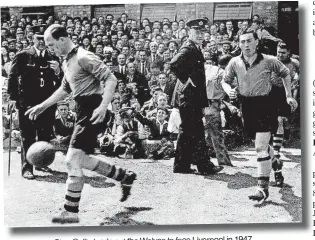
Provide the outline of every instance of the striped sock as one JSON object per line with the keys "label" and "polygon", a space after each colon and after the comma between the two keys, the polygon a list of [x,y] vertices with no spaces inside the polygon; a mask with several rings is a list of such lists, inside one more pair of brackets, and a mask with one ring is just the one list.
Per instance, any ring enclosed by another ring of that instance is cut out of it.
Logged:
{"label": "striped sock", "polygon": [[126,178],[128,175],[126,174],[126,170],[121,168],[121,167],[113,165],[111,165],[102,161],[99,161],[99,162],[93,171],[94,171],[109,178],[111,178],[117,181],[123,182]]}
{"label": "striped sock", "polygon": [[275,152],[275,157],[279,159],[280,157],[280,149],[281,149],[284,138],[284,134],[275,134],[273,137],[273,148]]}
{"label": "striped sock", "polygon": [[268,189],[269,183],[270,174],[271,170],[271,157],[269,156],[261,158],[259,158],[257,159],[258,165],[258,186],[264,189]]}
{"label": "striped sock", "polygon": [[69,176],[66,183],[67,191],[66,190],[65,202],[64,206],[65,210],[70,212],[77,213],[79,212],[79,204],[81,196],[81,193],[83,189],[84,183],[84,179],[83,177]]}

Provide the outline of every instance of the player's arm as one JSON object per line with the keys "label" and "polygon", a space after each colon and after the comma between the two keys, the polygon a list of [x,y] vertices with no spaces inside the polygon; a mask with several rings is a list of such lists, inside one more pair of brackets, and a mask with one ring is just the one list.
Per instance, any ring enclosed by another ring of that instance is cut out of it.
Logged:
{"label": "player's arm", "polygon": [[294,111],[298,106],[297,102],[296,101],[292,96],[291,87],[291,78],[289,69],[285,66],[282,62],[275,58],[274,57],[271,61],[271,71],[272,71],[278,74],[278,76],[282,78],[282,79],[286,94],[287,102],[291,107],[291,110]]}
{"label": "player's arm", "polygon": [[270,40],[276,42],[282,41],[282,40],[271,35],[268,31],[264,29],[263,31],[262,29],[262,33],[261,31],[262,35],[261,38],[263,39]]}
{"label": "player's arm", "polygon": [[289,69],[285,66],[282,62],[275,58],[272,58],[271,62],[271,71],[276,73],[278,76],[282,78],[282,80],[285,90],[287,99],[289,97],[292,97],[291,90],[291,77]]}
{"label": "player's arm", "polygon": [[233,61],[230,61],[224,72],[221,83],[223,89],[229,97],[230,99],[234,99],[237,98],[237,93],[236,88],[233,89],[230,84],[231,84],[234,79],[235,75],[235,72],[233,66]]}

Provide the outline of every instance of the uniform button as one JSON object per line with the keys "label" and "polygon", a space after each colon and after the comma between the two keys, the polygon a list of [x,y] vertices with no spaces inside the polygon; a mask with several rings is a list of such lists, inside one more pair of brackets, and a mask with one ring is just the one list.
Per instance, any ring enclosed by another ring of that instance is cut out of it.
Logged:
{"label": "uniform button", "polygon": [[42,66],[39,67],[42,68]]}
{"label": "uniform button", "polygon": [[39,73],[42,75],[43,75],[43,72]]}

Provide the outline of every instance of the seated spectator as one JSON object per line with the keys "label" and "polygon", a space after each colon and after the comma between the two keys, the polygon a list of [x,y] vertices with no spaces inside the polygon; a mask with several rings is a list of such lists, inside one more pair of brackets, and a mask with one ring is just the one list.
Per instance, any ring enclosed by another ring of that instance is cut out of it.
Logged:
{"label": "seated spectator", "polygon": [[114,149],[115,145],[114,144],[114,137],[116,133],[117,127],[118,126],[122,124],[122,120],[121,120],[119,112],[120,106],[120,97],[118,96],[114,96],[111,102],[110,109],[111,110],[108,110],[109,119],[106,124],[106,128],[104,133],[98,137],[98,141],[100,148],[100,152],[103,153],[108,156],[115,156]]}
{"label": "seated spectator", "polygon": [[122,79],[118,80],[117,89],[117,91],[120,96],[121,97],[126,91],[126,85],[124,81],[125,80],[120,80]]}
{"label": "seated spectator", "polygon": [[168,61],[166,62],[164,62],[163,67],[163,73],[165,73],[167,77],[170,73],[170,62]]}
{"label": "seated spectator", "polygon": [[145,116],[150,111],[156,108],[157,107],[157,103],[158,97],[162,91],[162,89],[160,87],[156,86],[152,87],[150,93],[152,97],[149,101],[145,102],[141,110],[141,113]]}
{"label": "seated spectator", "polygon": [[173,82],[168,81],[167,75],[164,73],[160,73],[159,76],[159,86],[166,95],[168,100],[167,101],[169,105],[171,101],[171,97],[173,94],[175,86],[175,83]]}
{"label": "seated spectator", "polygon": [[[175,152],[174,147],[174,145],[169,139],[170,134],[167,129],[168,125],[168,123],[166,119],[168,115],[168,110],[165,108],[158,108],[157,110],[157,114],[156,118],[147,118],[140,114],[139,112],[135,113],[135,117],[141,124],[149,126],[150,130],[149,140],[155,140],[153,148],[148,148],[148,156],[149,158],[158,159],[167,159],[172,158]],[[156,140],[161,140],[157,143]]]}
{"label": "seated spectator", "polygon": [[164,53],[166,49],[165,48],[165,44],[164,43],[160,43],[158,46],[157,54],[162,58],[163,58],[163,53]]}
{"label": "seated spectator", "polygon": [[11,50],[9,52],[9,57],[10,61],[5,63],[4,67],[3,67],[6,73],[6,76],[8,76],[10,72],[12,62],[16,54],[16,52]]}
{"label": "seated spectator", "polygon": [[117,131],[115,135],[114,142],[115,146],[114,151],[116,155],[119,155],[124,158],[139,158],[144,157],[144,151],[139,138],[138,129],[138,123],[137,121],[133,119],[133,110],[130,108],[122,108],[120,111],[120,116],[122,120],[122,124],[117,127]]}
{"label": "seated spectator", "polygon": [[[7,47],[6,47],[2,45],[1,50],[1,61],[2,59],[1,63],[3,67],[7,62],[10,62],[10,60],[8,52]],[[3,42],[2,43],[3,45]]]}
{"label": "seated spectator", "polygon": [[130,92],[130,104],[133,108],[134,107],[139,111],[144,102],[142,101],[140,102],[139,96],[138,92],[139,94],[139,90],[137,84],[138,83],[129,83],[128,85],[127,83],[127,88]]}
{"label": "seated spectator", "polygon": [[177,53],[178,45],[177,41],[173,40],[172,40],[168,42],[167,45],[168,49],[170,53],[170,58],[173,58]]}
{"label": "seated spectator", "polygon": [[90,38],[88,36],[84,36],[82,40],[82,47],[86,50],[91,52],[95,52],[95,51],[91,44],[90,43]]}
{"label": "seated spectator", "polygon": [[103,62],[104,58],[103,51],[103,47],[102,43],[97,43],[96,46],[95,53]]}
{"label": "seated spectator", "polygon": [[[157,107],[152,110],[148,112],[147,111],[146,117],[152,118],[150,117],[156,117],[157,112],[159,108],[171,109],[171,107],[167,104],[168,100],[168,96],[165,93],[161,92],[163,93],[159,93],[157,100]],[[167,120],[169,117],[170,116],[167,116]]]}
{"label": "seated spectator", "polygon": [[57,114],[55,119],[54,128],[54,133],[56,138],[52,141],[58,150],[63,151],[67,151],[73,131],[76,118],[74,114],[70,111],[69,107],[69,103],[65,101],[62,101],[57,103]]}

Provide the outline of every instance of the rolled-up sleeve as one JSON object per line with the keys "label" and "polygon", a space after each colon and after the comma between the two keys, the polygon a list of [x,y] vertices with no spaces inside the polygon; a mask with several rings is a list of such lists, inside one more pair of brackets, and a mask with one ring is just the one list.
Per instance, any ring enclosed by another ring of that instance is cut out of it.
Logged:
{"label": "rolled-up sleeve", "polygon": [[91,74],[97,79],[100,81],[106,81],[107,78],[110,74],[111,76],[110,71],[108,67],[94,54],[93,53],[87,54],[86,54],[79,59],[78,62],[79,66],[83,69]]}
{"label": "rolled-up sleeve", "polygon": [[273,57],[275,58],[271,58],[269,63],[270,63],[269,65],[271,69],[270,70],[278,75],[278,77],[284,78],[288,76],[290,76],[290,72],[288,68],[280,61],[277,58]]}

